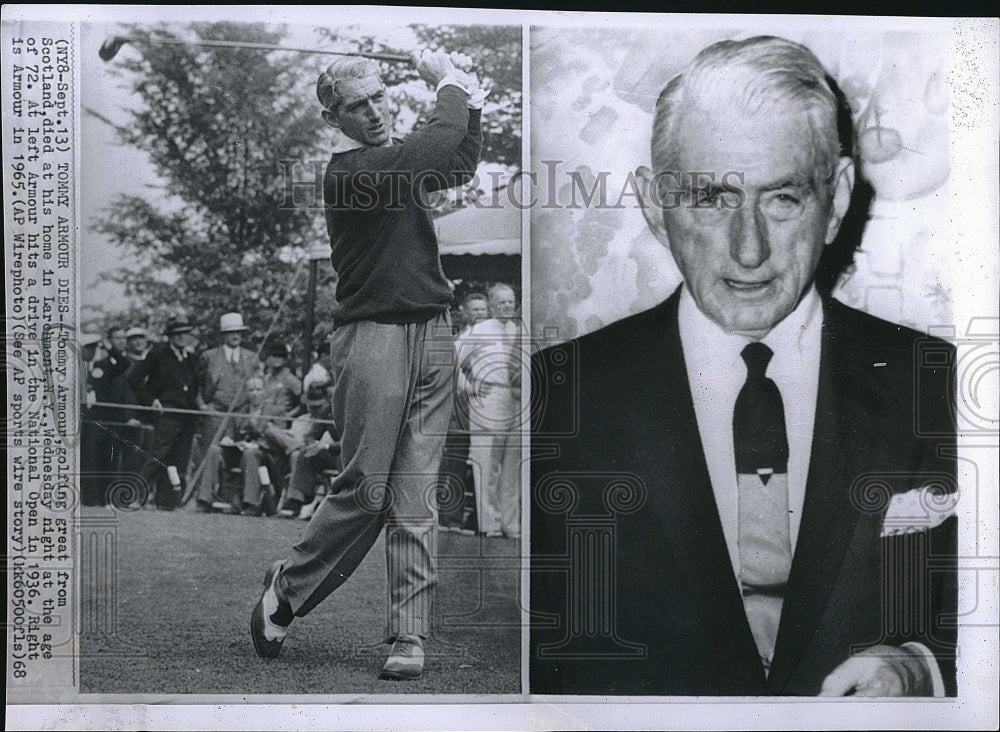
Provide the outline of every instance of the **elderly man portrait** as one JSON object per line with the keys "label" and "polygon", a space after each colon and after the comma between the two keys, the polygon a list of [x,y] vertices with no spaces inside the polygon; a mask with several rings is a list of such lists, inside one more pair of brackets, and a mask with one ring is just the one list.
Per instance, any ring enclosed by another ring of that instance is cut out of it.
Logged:
{"label": "elderly man portrait", "polygon": [[[955,475],[949,344],[847,307],[817,290],[815,275],[825,249],[836,241],[857,184],[848,119],[837,85],[809,49],[781,38],[758,37],[708,46],[662,89],[654,114],[650,166],[637,170],[646,224],[676,261],[684,282],[664,303],[536,356],[533,377],[532,545],[530,690],[534,693],[622,695],[784,695],[935,696],[955,694],[956,519],[932,508],[954,505]],[[570,357],[573,369],[552,368]]]}
{"label": "elderly man portrait", "polygon": [[380,677],[401,680],[421,677],[424,667],[424,642],[430,634],[432,594],[436,581],[436,516],[434,491],[452,404],[454,348],[448,309],[453,294],[442,272],[435,230],[421,194],[468,182],[477,167],[482,143],[480,112],[484,98],[468,57],[429,51],[413,58],[418,73],[436,92],[436,102],[427,123],[400,142],[390,138],[393,122],[386,89],[373,63],[356,59],[338,59],[320,77],[316,87],[324,118],[335,131],[336,140],[325,178],[324,195],[333,266],[338,275],[332,339],[333,420],[341,429],[342,470],[288,558],[274,564],[265,576],[265,590],[251,618],[251,634],[257,654],[268,659],[278,655],[294,617],[306,615],[353,573],[386,526],[388,615],[384,639],[393,645]]}

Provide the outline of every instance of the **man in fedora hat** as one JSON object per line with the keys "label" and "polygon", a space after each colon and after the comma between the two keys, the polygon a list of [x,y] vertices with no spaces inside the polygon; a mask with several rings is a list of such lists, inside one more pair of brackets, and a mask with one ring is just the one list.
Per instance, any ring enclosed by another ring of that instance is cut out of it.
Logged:
{"label": "man in fedora hat", "polygon": [[[260,371],[260,365],[255,353],[241,346],[244,333],[250,330],[244,324],[242,315],[236,311],[220,315],[219,328],[222,344],[203,353],[201,397],[207,409],[217,412],[238,411],[246,396],[245,383],[250,376]],[[202,450],[205,455],[214,440],[222,421],[221,417],[205,415],[202,424]]]}
{"label": "man in fedora hat", "polygon": [[164,410],[176,409],[195,410],[203,405],[199,395],[199,363],[194,351],[193,325],[184,319],[172,318],[167,323],[165,331],[168,341],[157,346],[129,372],[128,381],[140,404],[152,406],[155,410],[153,439],[149,458],[140,473],[146,485],[155,490],[157,507],[163,510],[173,510],[178,497],[168,478],[167,467],[174,466],[182,482],[190,458],[192,437],[197,425],[197,416]]}

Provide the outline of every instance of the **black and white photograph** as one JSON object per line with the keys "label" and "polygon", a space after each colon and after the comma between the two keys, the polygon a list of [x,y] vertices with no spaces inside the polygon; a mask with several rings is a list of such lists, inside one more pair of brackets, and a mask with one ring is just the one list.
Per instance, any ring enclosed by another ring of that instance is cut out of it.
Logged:
{"label": "black and white photograph", "polygon": [[520,210],[490,205],[521,166],[521,30],[520,26],[427,24],[338,27],[334,15],[317,14],[312,26],[223,21],[81,25],[81,143],[80,342],[87,375],[81,410],[80,694],[199,694],[520,694],[519,494],[520,434],[512,424],[520,405],[516,370],[474,369],[478,360],[497,364],[518,334],[521,265]]}
{"label": "black and white photograph", "polygon": [[976,357],[963,337],[994,305],[967,297],[976,277],[962,264],[971,235],[995,237],[996,227],[963,224],[961,211],[975,201],[995,208],[996,186],[980,188],[977,170],[955,161],[949,137],[972,110],[970,92],[957,87],[952,30],[922,27],[821,29],[796,21],[728,26],[719,22],[677,31],[533,26],[531,36],[531,162],[541,204],[532,209],[532,330],[540,349],[533,364],[530,691],[540,695],[631,696],[962,697],[955,661],[975,652],[970,635],[955,640],[984,587],[958,567],[973,543],[959,541],[959,513],[980,518],[975,475],[958,476],[956,434],[971,435],[995,422],[996,405],[954,388]]}
{"label": "black and white photograph", "polygon": [[1000,559],[1000,19],[597,12],[357,6],[3,6],[0,43],[4,184],[7,539],[6,727],[13,729],[995,729],[1000,721]]}

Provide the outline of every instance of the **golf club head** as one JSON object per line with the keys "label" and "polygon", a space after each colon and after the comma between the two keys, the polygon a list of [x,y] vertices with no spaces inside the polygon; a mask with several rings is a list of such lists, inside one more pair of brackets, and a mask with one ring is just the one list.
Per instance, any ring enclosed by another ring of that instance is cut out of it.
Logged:
{"label": "golf club head", "polygon": [[119,36],[112,36],[105,40],[102,44],[99,50],[99,55],[102,60],[106,62],[111,60],[115,57],[122,47],[127,41],[127,39]]}

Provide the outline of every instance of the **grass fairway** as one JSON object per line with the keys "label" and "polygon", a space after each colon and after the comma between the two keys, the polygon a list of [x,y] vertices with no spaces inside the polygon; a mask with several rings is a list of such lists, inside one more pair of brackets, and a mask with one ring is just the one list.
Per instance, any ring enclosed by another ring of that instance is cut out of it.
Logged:
{"label": "grass fairway", "polygon": [[81,516],[81,614],[80,693],[165,695],[172,694],[520,694],[519,542],[444,534],[439,535],[439,582],[435,597],[435,632],[428,644],[424,678],[407,682],[381,681],[376,677],[389,647],[381,644],[386,612],[384,539],[380,539],[352,577],[307,617],[295,619],[280,658],[265,662],[256,657],[249,635],[250,613],[260,594],[263,575],[272,560],[284,557],[305,531],[306,522],[199,513],[190,510],[121,512],[84,506]]}

